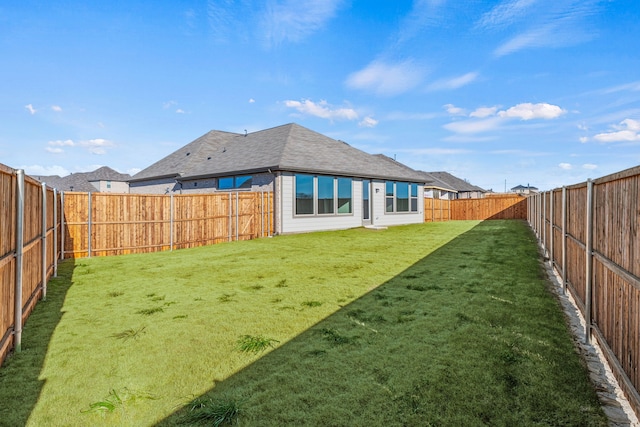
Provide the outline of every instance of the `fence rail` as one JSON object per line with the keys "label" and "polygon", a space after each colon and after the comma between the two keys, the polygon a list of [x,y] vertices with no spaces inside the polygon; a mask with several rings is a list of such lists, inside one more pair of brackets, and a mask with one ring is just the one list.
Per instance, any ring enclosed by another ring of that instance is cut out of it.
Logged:
{"label": "fence rail", "polygon": [[640,301],[640,166],[622,172],[579,184],[545,192],[533,197],[528,209],[528,220],[538,237],[552,264],[561,276],[564,289],[570,291],[586,320],[585,338],[590,341],[594,336],[602,348],[615,375],[636,413],[640,412]]}

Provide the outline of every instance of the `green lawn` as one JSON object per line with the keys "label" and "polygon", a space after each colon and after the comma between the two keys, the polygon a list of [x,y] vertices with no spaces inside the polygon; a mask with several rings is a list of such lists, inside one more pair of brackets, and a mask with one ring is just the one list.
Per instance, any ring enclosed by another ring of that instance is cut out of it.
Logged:
{"label": "green lawn", "polygon": [[164,253],[85,259],[62,263],[58,278],[51,281],[47,301],[39,304],[27,323],[23,337],[23,352],[8,359],[0,370],[0,425],[141,425],[212,424],[226,417],[243,425],[399,425],[606,425],[606,421],[565,325],[560,307],[549,292],[539,261],[535,240],[525,223],[515,221],[441,223],[396,227],[380,231],[362,229],[279,237]]}

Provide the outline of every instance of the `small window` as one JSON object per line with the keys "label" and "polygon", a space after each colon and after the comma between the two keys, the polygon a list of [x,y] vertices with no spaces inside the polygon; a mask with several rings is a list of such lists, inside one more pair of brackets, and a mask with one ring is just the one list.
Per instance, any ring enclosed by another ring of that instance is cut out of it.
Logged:
{"label": "small window", "polygon": [[109,189],[111,188],[111,181],[107,181],[106,184],[106,188]]}
{"label": "small window", "polygon": [[250,189],[252,185],[252,175],[246,175],[244,176],[222,177],[218,179],[218,190],[243,189]]}
{"label": "small window", "polygon": [[418,185],[414,183],[386,181],[385,186],[385,201],[386,207],[385,211],[389,213],[398,212],[398,213],[411,212],[418,212]]}

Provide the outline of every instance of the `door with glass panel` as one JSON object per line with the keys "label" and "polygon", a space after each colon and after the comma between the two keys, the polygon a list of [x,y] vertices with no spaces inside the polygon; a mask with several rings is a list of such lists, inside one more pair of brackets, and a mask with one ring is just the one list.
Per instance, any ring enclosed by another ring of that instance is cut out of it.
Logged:
{"label": "door with glass panel", "polygon": [[371,225],[371,199],[370,195],[371,185],[371,180],[362,180],[362,199],[363,225]]}

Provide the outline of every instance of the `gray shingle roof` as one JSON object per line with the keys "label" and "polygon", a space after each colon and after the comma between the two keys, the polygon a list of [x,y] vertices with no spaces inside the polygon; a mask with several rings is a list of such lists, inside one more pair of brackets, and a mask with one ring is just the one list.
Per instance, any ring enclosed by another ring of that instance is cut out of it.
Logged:
{"label": "gray shingle roof", "polygon": [[391,159],[368,154],[347,144],[295,124],[288,124],[244,135],[218,131],[211,131],[143,170],[134,176],[131,181],[137,181],[172,176],[189,179],[266,171],[289,171],[399,180],[415,182],[424,182],[424,176],[416,171]]}
{"label": "gray shingle roof", "polygon": [[447,172],[439,171],[441,172],[425,172],[429,175],[448,186],[456,191],[461,192],[467,192],[472,191],[485,192],[487,191],[480,187],[473,185],[468,182],[453,175]]}
{"label": "gray shingle roof", "polygon": [[106,166],[91,172],[75,173],[62,177],[57,175],[47,176],[33,176],[38,180],[45,183],[50,187],[62,191],[94,192],[99,191],[90,183],[94,181],[117,181],[126,182],[132,177],[128,174],[122,174]]}

